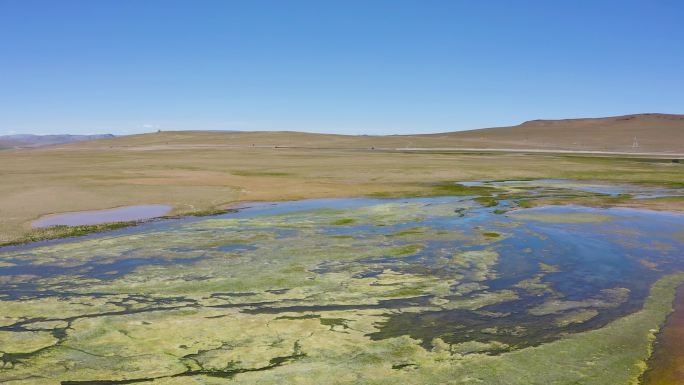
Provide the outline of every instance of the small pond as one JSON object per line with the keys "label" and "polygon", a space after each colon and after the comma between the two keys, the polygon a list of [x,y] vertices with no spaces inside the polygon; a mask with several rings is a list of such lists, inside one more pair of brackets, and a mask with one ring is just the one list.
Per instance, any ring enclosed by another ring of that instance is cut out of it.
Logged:
{"label": "small pond", "polygon": [[135,221],[145,220],[160,217],[167,214],[171,211],[172,207],[167,205],[153,204],[148,205],[137,205],[101,210],[85,211],[54,214],[42,217],[32,223],[32,227],[41,228],[59,225],[75,226],[84,225],[91,225],[107,223]]}

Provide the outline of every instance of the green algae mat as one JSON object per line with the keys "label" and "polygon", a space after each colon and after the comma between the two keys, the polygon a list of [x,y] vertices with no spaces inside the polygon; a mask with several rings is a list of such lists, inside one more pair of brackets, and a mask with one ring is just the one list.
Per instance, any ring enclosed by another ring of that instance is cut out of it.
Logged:
{"label": "green algae mat", "polygon": [[0,249],[0,384],[478,384],[637,384],[647,368],[655,337],[671,311],[676,288],[684,281],[684,216],[632,209],[555,206],[520,209],[518,202],[553,197],[588,197],[630,194],[644,199],[682,191],[550,181],[482,182],[488,195],[397,199],[342,199],[260,204],[232,213],[210,217],[160,221],[107,233]]}

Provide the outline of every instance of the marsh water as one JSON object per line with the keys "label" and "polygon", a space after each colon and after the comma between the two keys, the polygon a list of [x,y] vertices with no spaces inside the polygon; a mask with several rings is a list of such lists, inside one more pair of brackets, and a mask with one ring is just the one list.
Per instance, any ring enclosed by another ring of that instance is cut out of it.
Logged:
{"label": "marsh water", "polygon": [[[428,351],[446,342],[452,353],[497,355],[565,338],[570,334],[596,329],[641,309],[652,285],[664,275],[684,269],[684,215],[623,208],[594,208],[578,206],[549,206],[518,210],[514,199],[500,199],[495,206],[480,205],[469,196],[396,199],[329,199],[252,205],[237,212],[212,217],[168,220],[91,236],[0,249],[0,299],[17,310],[0,315],[0,333],[50,332],[58,342],[34,351],[11,354],[0,346],[5,364],[34,359],[38,371],[43,360],[69,360],[62,348],[90,351],[103,349],[92,334],[95,323],[148,313],[170,317],[184,317],[178,310],[227,311],[253,326],[265,319],[292,323],[316,320],[331,331],[365,330],[361,335],[373,342],[409,337]],[[527,181],[517,184],[528,195],[624,194],[625,187],[578,184],[560,181],[537,182],[532,190]],[[191,356],[202,368],[187,371],[188,375],[211,373],[198,356],[208,348],[191,349],[193,343],[180,339],[179,361]],[[655,194],[678,195],[678,190],[632,188],[629,192],[648,198]],[[291,355],[266,369],[286,364],[300,355],[297,338]],[[62,315],[50,311],[56,304],[66,309]],[[11,378],[11,370],[0,371],[0,379]],[[85,365],[72,356],[72,369]],[[230,376],[247,369],[230,367]],[[393,363],[400,370],[413,363]],[[158,378],[150,374],[140,374],[142,379]],[[84,381],[93,379],[84,368]],[[220,317],[212,313],[206,319]]]}
{"label": "marsh water", "polygon": [[74,212],[48,215],[33,222],[31,227],[41,228],[59,225],[73,226],[120,222],[145,220],[162,216],[170,212],[172,208],[167,205],[152,204],[148,205],[137,205],[101,210]]}

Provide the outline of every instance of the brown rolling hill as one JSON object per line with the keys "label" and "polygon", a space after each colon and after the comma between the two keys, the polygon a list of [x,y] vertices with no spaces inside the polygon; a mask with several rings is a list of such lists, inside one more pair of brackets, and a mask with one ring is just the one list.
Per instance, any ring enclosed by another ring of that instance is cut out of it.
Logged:
{"label": "brown rolling hill", "polygon": [[591,151],[684,154],[684,115],[662,114],[636,114],[614,117],[558,120],[532,120],[516,126],[490,128],[433,134],[376,136],[323,134],[283,131],[253,132],[189,131],[172,131],[128,136],[70,144],[61,148],[115,148],[135,150],[145,150],[230,147],[271,147],[387,149],[493,149]]}
{"label": "brown rolling hill", "polygon": [[[441,134],[427,135],[435,139],[439,138],[446,143],[458,142],[458,147],[563,150],[631,152],[661,152],[684,153],[684,115],[660,114],[637,114],[616,117],[554,120],[537,120],[529,121],[517,126],[492,128]],[[638,147],[634,147],[635,138]]]}

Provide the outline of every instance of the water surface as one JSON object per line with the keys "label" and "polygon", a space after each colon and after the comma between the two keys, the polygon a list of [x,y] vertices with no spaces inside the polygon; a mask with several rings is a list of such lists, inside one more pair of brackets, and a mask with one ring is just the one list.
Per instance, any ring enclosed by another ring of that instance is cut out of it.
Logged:
{"label": "water surface", "polygon": [[59,225],[75,226],[84,225],[91,225],[107,223],[135,221],[150,219],[163,216],[167,214],[171,211],[172,207],[167,205],[153,204],[148,205],[136,205],[102,210],[84,211],[56,214],[48,215],[37,220],[32,223],[32,227],[41,228]]}

